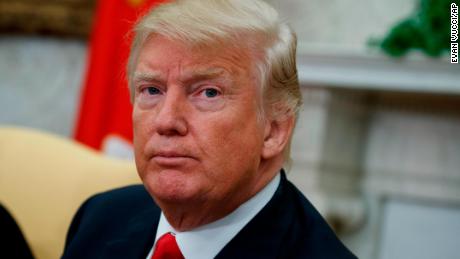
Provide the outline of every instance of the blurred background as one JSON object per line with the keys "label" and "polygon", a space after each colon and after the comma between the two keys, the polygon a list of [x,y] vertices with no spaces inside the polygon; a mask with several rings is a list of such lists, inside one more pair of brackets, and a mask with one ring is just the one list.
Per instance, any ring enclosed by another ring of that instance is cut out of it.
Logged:
{"label": "blurred background", "polygon": [[[298,66],[304,101],[293,142],[293,165],[288,176],[306,195],[323,214],[349,248],[361,258],[382,259],[411,258],[458,258],[460,221],[460,65],[450,63],[450,5],[460,1],[430,0],[265,0],[274,6],[298,34]],[[138,16],[151,4],[158,1],[128,0],[0,0],[0,127],[15,126],[31,128],[53,134],[82,144],[113,158],[128,160],[132,159],[130,109],[123,71],[130,38],[127,32]]]}

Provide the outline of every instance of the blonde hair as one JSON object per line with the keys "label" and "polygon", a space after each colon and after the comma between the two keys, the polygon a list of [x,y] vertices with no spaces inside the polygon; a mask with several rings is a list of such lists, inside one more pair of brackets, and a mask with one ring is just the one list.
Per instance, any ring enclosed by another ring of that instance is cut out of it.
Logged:
{"label": "blonde hair", "polygon": [[[148,37],[154,34],[159,35],[195,46],[203,45],[208,46],[215,44],[223,44],[239,48],[248,48],[254,53],[260,53],[255,63],[259,78],[263,101],[261,113],[279,119],[289,116],[297,117],[298,111],[302,104],[302,99],[299,87],[296,64],[296,35],[287,24],[280,19],[276,10],[266,3],[260,0],[177,0],[160,5],[149,12],[137,23],[134,30],[135,34],[132,45],[127,68],[128,80],[132,98],[134,94],[133,90],[132,81],[140,50]],[[285,159],[289,160],[290,143],[285,150]]]}

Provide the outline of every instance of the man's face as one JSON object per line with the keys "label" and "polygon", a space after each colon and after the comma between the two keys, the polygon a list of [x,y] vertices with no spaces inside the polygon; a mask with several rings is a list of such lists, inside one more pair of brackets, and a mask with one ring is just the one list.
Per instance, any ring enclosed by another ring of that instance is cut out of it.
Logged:
{"label": "man's face", "polygon": [[227,48],[192,49],[181,43],[169,40],[161,36],[151,36],[146,42],[140,52],[133,82],[135,97],[133,114],[135,157],[139,174],[149,192],[160,203],[190,203],[232,203],[239,204],[250,193],[254,193],[260,186],[259,166],[264,139],[264,125],[258,117],[258,110],[260,95],[250,58],[244,51]]}

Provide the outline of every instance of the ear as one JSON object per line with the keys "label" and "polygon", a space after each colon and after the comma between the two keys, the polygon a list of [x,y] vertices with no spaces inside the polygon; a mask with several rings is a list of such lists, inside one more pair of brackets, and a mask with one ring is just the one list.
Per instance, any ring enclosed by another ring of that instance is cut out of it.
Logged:
{"label": "ear", "polygon": [[283,118],[268,120],[265,126],[264,139],[262,154],[262,159],[269,159],[283,153],[283,151],[287,144],[292,133],[294,125],[294,116],[279,116]]}

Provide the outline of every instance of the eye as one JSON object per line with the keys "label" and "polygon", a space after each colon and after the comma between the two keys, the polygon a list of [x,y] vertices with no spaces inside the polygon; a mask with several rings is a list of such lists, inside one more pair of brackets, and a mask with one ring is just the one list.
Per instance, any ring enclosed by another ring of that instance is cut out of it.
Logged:
{"label": "eye", "polygon": [[160,90],[158,88],[154,87],[148,87],[144,89],[148,92],[148,94],[152,95],[156,95],[160,93]]}
{"label": "eye", "polygon": [[203,92],[204,93],[206,97],[211,98],[213,98],[217,96],[218,94],[219,96],[219,91],[215,89],[211,88],[206,88],[208,89],[204,89]]}

